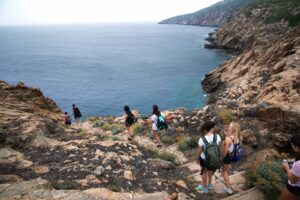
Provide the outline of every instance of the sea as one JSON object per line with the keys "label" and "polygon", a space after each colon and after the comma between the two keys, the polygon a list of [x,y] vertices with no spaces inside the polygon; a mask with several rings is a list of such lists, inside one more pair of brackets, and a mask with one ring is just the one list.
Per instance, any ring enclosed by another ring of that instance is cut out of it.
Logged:
{"label": "sea", "polygon": [[207,34],[214,31],[216,27],[210,27],[175,25],[167,25],[152,23],[100,23],[98,24],[76,24],[21,26],[12,26],[0,27],[0,79],[12,84],[17,84],[20,80],[27,85],[39,88],[43,91],[44,95],[54,100],[63,112],[71,112],[73,103],[77,105],[85,117],[92,116],[104,116],[109,115],[118,116],[122,114],[124,105],[128,105],[132,109],[139,110],[143,116],[151,115],[153,104],[158,105],[161,110],[174,109],[181,107],[189,109],[201,108],[207,103],[207,97],[200,84],[205,75],[231,57],[222,52],[203,48]]}

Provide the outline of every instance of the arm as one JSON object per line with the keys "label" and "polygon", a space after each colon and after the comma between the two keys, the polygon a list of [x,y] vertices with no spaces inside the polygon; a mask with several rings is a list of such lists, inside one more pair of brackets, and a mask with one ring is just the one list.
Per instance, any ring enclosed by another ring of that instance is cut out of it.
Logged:
{"label": "arm", "polygon": [[197,152],[196,163],[199,165],[200,164],[199,159],[202,152],[202,147],[198,145]]}
{"label": "arm", "polygon": [[298,180],[299,182],[300,177],[295,176],[291,171],[287,162],[284,162],[283,165],[284,170],[287,172],[288,180],[293,184],[295,184]]}
{"label": "arm", "polygon": [[226,137],[224,142],[223,145],[222,149],[222,153],[223,159],[225,157],[228,151],[229,147],[231,144],[231,139],[228,137]]}

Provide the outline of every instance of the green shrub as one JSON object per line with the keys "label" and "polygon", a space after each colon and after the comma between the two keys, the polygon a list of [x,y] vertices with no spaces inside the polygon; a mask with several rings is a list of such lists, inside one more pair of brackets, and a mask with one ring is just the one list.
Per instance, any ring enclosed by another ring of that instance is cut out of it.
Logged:
{"label": "green shrub", "polygon": [[83,137],[87,135],[87,133],[88,132],[82,131],[77,134],[81,137]]}
{"label": "green shrub", "polygon": [[136,123],[131,126],[133,134],[137,134],[143,131],[144,131],[144,127],[140,124],[138,123]]}
{"label": "green shrub", "polygon": [[92,127],[93,125],[93,129],[94,128],[102,127],[103,126],[105,122],[104,121],[96,120],[98,121],[94,121]]}
{"label": "green shrub", "polygon": [[287,177],[282,167],[282,162],[280,161],[272,160],[270,161],[266,161],[257,165],[254,167],[249,169],[246,173],[246,178],[248,182],[250,185],[255,186],[262,190],[271,200],[277,200],[279,197],[281,192],[285,185],[287,181]]}
{"label": "green shrub", "polygon": [[165,151],[160,152],[158,149],[154,148],[147,147],[146,149],[145,147],[145,150],[151,153],[153,158],[157,158],[163,160],[169,161],[176,165],[180,165],[179,164],[177,157],[173,154]]}
{"label": "green shrub", "polygon": [[77,128],[75,129],[76,133],[79,133],[83,131],[81,128]]}
{"label": "green shrub", "polygon": [[111,124],[110,124],[106,122],[102,125],[102,129],[106,131],[109,130],[111,130]]}
{"label": "green shrub", "polygon": [[185,137],[180,141],[178,142],[177,146],[180,151],[183,151],[196,148],[198,145],[198,138],[196,137],[191,137],[187,136],[189,137]]}
{"label": "green shrub", "polygon": [[156,158],[160,158],[158,159],[169,161],[176,165],[178,165],[177,158],[174,154],[164,151],[158,153],[158,157]]}
{"label": "green shrub", "polygon": [[190,140],[190,137],[185,137],[180,141],[178,142],[177,147],[180,151],[184,151],[189,149],[189,144],[188,144]]}
{"label": "green shrub", "polygon": [[164,135],[161,136],[161,139],[162,143],[167,144],[173,144],[174,143],[173,138],[174,137],[170,136],[164,134]]}
{"label": "green shrub", "polygon": [[230,109],[225,109],[221,110],[218,114],[218,116],[222,119],[223,123],[228,124],[232,121],[233,121],[234,117],[233,111]]}
{"label": "green shrub", "polygon": [[119,186],[115,185],[112,185],[108,186],[109,189],[114,192],[121,192],[121,188]]}
{"label": "green shrub", "polygon": [[122,125],[114,123],[111,124],[106,122],[102,125],[102,129],[106,131],[111,130],[112,131],[116,129],[124,128]]}
{"label": "green shrub", "polygon": [[86,119],[86,120],[91,122],[95,122],[95,121],[99,120],[99,117],[93,116],[91,116]]}
{"label": "green shrub", "polygon": [[199,147],[198,146],[199,137],[195,136],[197,137],[193,136],[195,137],[191,137],[191,139],[189,143],[189,147],[192,149],[197,148],[195,147]]}
{"label": "green shrub", "polygon": [[112,134],[115,135],[120,133],[124,131],[126,129],[122,128],[117,128],[112,130]]}

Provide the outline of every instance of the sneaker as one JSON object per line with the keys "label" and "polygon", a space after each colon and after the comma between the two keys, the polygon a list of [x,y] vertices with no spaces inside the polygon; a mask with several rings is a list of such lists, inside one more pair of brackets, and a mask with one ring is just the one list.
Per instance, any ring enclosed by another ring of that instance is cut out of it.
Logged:
{"label": "sneaker", "polygon": [[160,144],[158,144],[157,147],[160,148],[163,146]]}
{"label": "sneaker", "polygon": [[200,192],[201,191],[204,193],[208,193],[208,189],[204,187],[204,186],[200,184],[200,186],[199,184],[197,188]]}
{"label": "sneaker", "polygon": [[207,187],[208,190],[212,190],[213,188],[213,186],[210,182]]}
{"label": "sneaker", "polygon": [[233,194],[233,190],[231,188],[227,187],[225,187],[224,190],[225,193],[229,194]]}

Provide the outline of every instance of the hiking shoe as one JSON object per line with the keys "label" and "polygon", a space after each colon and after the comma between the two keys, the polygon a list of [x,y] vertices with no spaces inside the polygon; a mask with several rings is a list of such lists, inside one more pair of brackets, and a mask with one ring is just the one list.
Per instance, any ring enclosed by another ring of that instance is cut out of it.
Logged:
{"label": "hiking shoe", "polygon": [[225,187],[224,190],[225,193],[229,194],[233,194],[233,190],[231,188],[227,187]]}
{"label": "hiking shoe", "polygon": [[204,186],[200,184],[200,186],[199,184],[197,188],[200,192],[201,191],[204,193],[208,193],[208,189],[204,187]]}
{"label": "hiking shoe", "polygon": [[132,138],[133,137],[128,137],[128,141],[129,139],[131,142]]}
{"label": "hiking shoe", "polygon": [[214,186],[210,183],[209,183],[207,187],[208,190],[212,190]]}
{"label": "hiking shoe", "polygon": [[158,144],[157,147],[160,148],[163,146],[160,144]]}

